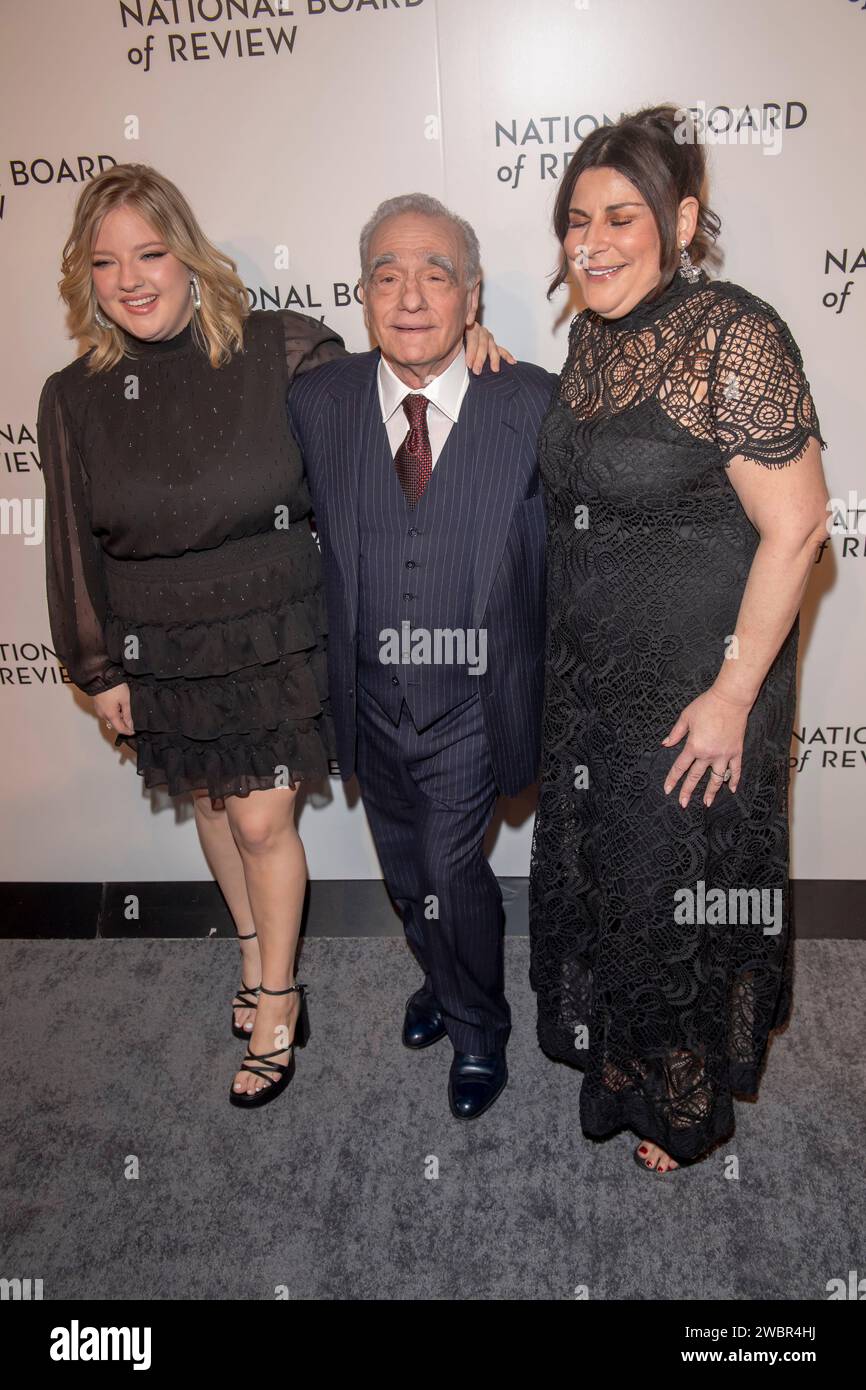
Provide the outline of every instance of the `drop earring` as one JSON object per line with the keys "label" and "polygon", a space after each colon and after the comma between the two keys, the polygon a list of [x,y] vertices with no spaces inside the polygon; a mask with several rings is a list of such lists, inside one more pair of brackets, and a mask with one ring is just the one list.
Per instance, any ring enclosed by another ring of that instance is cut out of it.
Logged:
{"label": "drop earring", "polygon": [[190,287],[194,308],[198,311],[201,307],[201,298],[199,284],[197,277],[193,272],[190,279]]}
{"label": "drop earring", "polygon": [[686,242],[682,241],[680,244],[680,257],[681,263],[679,272],[685,279],[691,283],[696,282],[700,277],[700,269],[694,265],[690,257],[687,247]]}
{"label": "drop earring", "polygon": [[94,309],[94,319],[97,325],[102,329],[108,329],[112,326],[103,316],[98,306]]}

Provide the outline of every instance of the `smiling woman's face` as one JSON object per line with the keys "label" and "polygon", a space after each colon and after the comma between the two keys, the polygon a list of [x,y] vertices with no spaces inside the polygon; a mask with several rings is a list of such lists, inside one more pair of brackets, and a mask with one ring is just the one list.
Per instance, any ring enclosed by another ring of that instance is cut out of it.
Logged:
{"label": "smiling woman's face", "polygon": [[145,340],[160,340],[175,336],[191,319],[190,271],[168,248],[155,229],[131,206],[121,206],[106,214],[96,231],[91,259],[93,284],[100,310],[126,331]]}
{"label": "smiling woman's face", "polygon": [[653,213],[634,184],[616,170],[606,167],[597,167],[583,171],[575,184],[569,206],[569,231],[563,245],[587,306],[604,317],[617,318],[627,313],[657,285],[660,279],[660,238]]}

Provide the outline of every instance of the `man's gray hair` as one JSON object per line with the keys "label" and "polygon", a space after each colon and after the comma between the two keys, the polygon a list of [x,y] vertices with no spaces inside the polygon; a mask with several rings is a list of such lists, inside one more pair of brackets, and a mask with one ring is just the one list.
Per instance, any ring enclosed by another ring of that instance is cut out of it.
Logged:
{"label": "man's gray hair", "polygon": [[380,225],[388,218],[408,213],[447,219],[456,227],[461,236],[464,247],[464,273],[466,284],[472,288],[481,278],[480,248],[476,233],[468,222],[451,211],[434,197],[421,193],[413,193],[388,199],[380,204],[362,229],[359,243],[361,270],[361,283],[366,284],[372,271],[369,252],[374,235]]}

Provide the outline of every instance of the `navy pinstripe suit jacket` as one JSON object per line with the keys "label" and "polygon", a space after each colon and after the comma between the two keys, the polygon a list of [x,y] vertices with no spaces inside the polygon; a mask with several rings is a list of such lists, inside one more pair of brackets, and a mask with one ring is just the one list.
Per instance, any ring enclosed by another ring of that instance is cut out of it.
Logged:
{"label": "navy pinstripe suit jacket", "polygon": [[[472,373],[455,431],[470,432],[475,446],[464,454],[476,474],[476,532],[474,543],[472,626],[487,629],[487,671],[477,677],[485,728],[499,791],[510,796],[538,777],[543,685],[546,521],[537,465],[537,436],[557,378],[533,364],[502,365],[498,375],[487,367],[479,377]],[[380,353],[376,350],[332,361],[294,380],[288,395],[289,421],[304,458],[322,553],[329,626],[328,663],[331,708],[336,729],[341,776],[346,781],[354,772],[356,741],[358,578],[359,556],[358,512],[359,460],[369,410],[379,410],[376,379]]]}

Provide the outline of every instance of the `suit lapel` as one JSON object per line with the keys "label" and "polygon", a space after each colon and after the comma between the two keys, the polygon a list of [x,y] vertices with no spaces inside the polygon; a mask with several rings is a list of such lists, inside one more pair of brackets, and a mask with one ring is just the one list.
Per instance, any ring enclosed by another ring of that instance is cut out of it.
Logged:
{"label": "suit lapel", "polygon": [[359,537],[358,526],[358,492],[361,459],[369,441],[371,411],[378,408],[376,381],[379,354],[377,350],[353,358],[350,366],[336,378],[330,390],[330,399],[323,412],[324,455],[329,477],[329,512],[333,552],[343,577],[349,617],[350,635],[357,630]]}
{"label": "suit lapel", "polygon": [[[514,507],[521,490],[520,447],[525,427],[519,416],[516,382],[507,375],[499,375],[487,369],[479,378],[471,374],[465,404],[466,445],[470,455],[467,462],[474,472],[475,514],[476,533],[475,538],[472,612],[472,626],[481,627],[491,590],[507,538]],[[462,411],[458,428],[464,423]]]}

